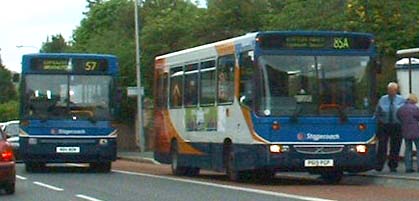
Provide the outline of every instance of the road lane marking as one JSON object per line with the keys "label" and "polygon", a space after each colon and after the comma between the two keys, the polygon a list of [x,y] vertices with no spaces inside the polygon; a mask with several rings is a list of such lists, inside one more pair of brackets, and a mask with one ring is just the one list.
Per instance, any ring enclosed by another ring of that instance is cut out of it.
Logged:
{"label": "road lane marking", "polygon": [[27,178],[19,175],[16,175],[16,178],[22,180],[27,180]]}
{"label": "road lane marking", "polygon": [[60,191],[64,191],[64,189],[57,187],[47,184],[40,182],[37,181],[33,182],[34,184],[40,186],[51,189],[51,190]]}
{"label": "road lane marking", "polygon": [[77,194],[76,197],[91,201],[103,201],[92,197],[80,194]]}
{"label": "road lane marking", "polygon": [[247,192],[260,194],[274,196],[278,197],[289,198],[308,201],[336,201],[334,200],[326,199],[313,197],[303,196],[291,194],[283,193],[254,189],[242,187],[233,186],[221,184],[199,181],[184,179],[171,177],[148,174],[125,171],[117,170],[111,170],[114,172],[124,174],[140,176],[169,180],[202,185],[220,188]]}

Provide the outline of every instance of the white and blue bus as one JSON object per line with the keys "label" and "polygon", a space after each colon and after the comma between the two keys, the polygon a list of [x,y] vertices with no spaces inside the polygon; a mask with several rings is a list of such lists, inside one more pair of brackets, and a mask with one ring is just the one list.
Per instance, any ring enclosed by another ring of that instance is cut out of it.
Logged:
{"label": "white and blue bus", "polygon": [[329,182],[338,182],[342,177],[344,172],[358,172],[373,169],[375,165],[376,130],[375,119],[373,115],[377,100],[375,87],[377,60],[377,55],[373,35],[364,33],[315,31],[278,31],[253,33],[160,56],[155,59],[155,158],[162,163],[171,163],[173,173],[179,175],[198,175],[200,168],[226,172],[230,179],[239,180],[250,174],[264,178],[270,178],[278,171],[304,171],[320,175]]}
{"label": "white and blue bus", "polygon": [[117,107],[116,92],[116,84],[119,71],[117,58],[111,55],[60,53],[24,54],[22,62],[22,76],[20,88],[20,146],[21,156],[27,171],[31,171],[42,168],[47,163],[90,163],[91,168],[104,172],[109,172],[111,168],[111,162],[116,160],[116,143],[117,131],[112,125],[112,120]]}

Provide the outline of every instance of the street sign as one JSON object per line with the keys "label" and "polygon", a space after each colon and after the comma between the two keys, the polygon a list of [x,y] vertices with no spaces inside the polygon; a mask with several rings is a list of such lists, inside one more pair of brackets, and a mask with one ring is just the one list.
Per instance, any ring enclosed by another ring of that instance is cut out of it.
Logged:
{"label": "street sign", "polygon": [[[138,94],[138,88],[136,87],[127,87],[127,95],[130,97],[136,97]],[[144,87],[141,87],[141,94],[143,97],[144,93]]]}

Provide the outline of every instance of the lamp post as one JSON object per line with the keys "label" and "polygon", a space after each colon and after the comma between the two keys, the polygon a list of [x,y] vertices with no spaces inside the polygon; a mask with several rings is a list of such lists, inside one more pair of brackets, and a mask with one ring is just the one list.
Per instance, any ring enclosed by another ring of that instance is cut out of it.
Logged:
{"label": "lamp post", "polygon": [[142,91],[141,83],[140,60],[141,56],[139,40],[139,21],[138,6],[140,6],[140,0],[134,0],[135,8],[135,31],[136,53],[136,66],[137,88],[137,114],[139,123],[138,128],[138,137],[139,141],[140,151],[143,152],[145,151],[145,138],[143,126],[144,126],[143,120],[142,99]]}
{"label": "lamp post", "polygon": [[29,45],[16,45],[16,48],[33,48],[39,50],[39,48],[35,46]]}

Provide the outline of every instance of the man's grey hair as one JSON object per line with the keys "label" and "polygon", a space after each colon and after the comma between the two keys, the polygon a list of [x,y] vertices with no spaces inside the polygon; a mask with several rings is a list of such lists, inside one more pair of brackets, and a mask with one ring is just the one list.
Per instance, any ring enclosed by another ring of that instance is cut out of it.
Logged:
{"label": "man's grey hair", "polygon": [[393,88],[399,89],[398,88],[398,84],[395,82],[389,82],[389,84],[387,86],[388,89]]}

